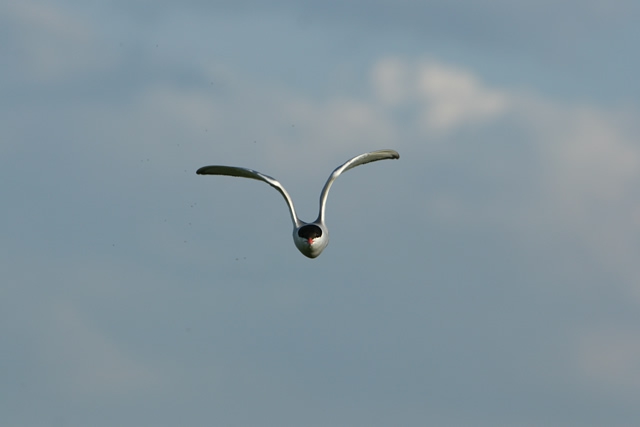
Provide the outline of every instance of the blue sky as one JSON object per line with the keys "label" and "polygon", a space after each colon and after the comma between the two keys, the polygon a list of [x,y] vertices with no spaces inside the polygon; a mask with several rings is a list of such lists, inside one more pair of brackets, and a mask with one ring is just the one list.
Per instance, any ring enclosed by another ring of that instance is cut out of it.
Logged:
{"label": "blue sky", "polygon": [[[637,397],[640,390],[640,191],[640,111],[638,2],[632,1],[345,1],[273,1],[95,2],[29,1],[0,3],[0,179],[2,183],[0,297],[0,423],[4,426],[389,426],[631,426],[640,423]],[[242,165],[278,178],[291,194],[303,221],[316,218],[318,194],[331,171],[351,156],[383,147],[398,150],[402,158],[359,167],[341,176],[332,188],[326,212],[332,242],[318,259],[308,260],[294,248],[287,206],[275,190],[257,181],[195,175],[195,169],[208,164]]]}

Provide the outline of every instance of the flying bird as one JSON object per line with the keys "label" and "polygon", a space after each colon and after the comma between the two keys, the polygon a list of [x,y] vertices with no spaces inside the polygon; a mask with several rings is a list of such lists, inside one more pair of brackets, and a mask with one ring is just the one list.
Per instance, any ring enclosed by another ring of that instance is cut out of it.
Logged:
{"label": "flying bird", "polygon": [[238,167],[214,165],[199,168],[196,173],[200,175],[222,175],[249,178],[265,182],[277,190],[284,198],[288,205],[294,228],[293,233],[293,241],[302,254],[310,258],[317,258],[328,244],[329,240],[328,230],[325,221],[325,209],[328,193],[334,181],[344,172],[357,166],[384,159],[399,159],[399,154],[393,150],[385,149],[362,154],[352,158],[334,170],[323,187],[320,197],[318,218],[310,224],[300,220],[296,213],[292,199],[283,186],[274,178],[251,169]]}

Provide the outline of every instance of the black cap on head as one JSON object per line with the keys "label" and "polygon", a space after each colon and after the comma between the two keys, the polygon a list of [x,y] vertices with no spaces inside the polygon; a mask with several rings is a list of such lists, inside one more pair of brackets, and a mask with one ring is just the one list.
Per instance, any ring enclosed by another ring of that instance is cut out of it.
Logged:
{"label": "black cap on head", "polygon": [[299,229],[298,232],[298,236],[305,239],[321,237],[322,235],[322,229],[318,226],[314,224],[307,224]]}

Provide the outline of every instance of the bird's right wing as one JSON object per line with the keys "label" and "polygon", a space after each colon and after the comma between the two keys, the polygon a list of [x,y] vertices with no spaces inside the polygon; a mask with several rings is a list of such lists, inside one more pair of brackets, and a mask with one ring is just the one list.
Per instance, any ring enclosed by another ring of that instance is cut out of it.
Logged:
{"label": "bird's right wing", "polygon": [[199,168],[196,173],[199,175],[222,175],[249,178],[265,182],[277,190],[284,198],[289,208],[293,224],[296,228],[301,224],[296,214],[292,199],[283,186],[275,179],[269,176],[250,169],[237,167],[213,165]]}

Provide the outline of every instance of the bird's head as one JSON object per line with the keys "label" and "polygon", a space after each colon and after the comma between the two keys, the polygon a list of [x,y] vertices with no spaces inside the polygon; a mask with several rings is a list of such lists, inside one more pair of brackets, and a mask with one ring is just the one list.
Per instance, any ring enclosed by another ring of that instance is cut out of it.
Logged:
{"label": "bird's head", "polygon": [[306,224],[294,230],[294,241],[297,248],[306,256],[310,258],[314,258],[320,255],[320,254],[328,244],[328,234],[326,229],[316,224]]}

